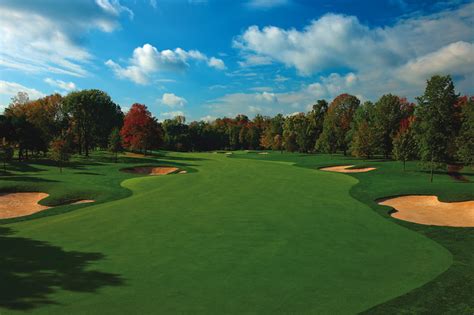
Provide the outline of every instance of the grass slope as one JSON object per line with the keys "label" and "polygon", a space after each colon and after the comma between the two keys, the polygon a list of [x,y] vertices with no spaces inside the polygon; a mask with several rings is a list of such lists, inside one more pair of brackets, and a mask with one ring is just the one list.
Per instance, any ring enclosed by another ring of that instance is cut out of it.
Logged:
{"label": "grass slope", "polygon": [[[247,159],[232,158],[216,154],[172,154],[153,160],[123,158],[119,164],[106,163],[105,157],[98,156],[95,161],[76,160],[75,168],[60,176],[55,168],[44,164],[29,165],[36,170],[13,170],[8,177],[16,180],[0,180],[0,189],[42,190],[51,194],[50,203],[58,202],[65,195],[96,199],[103,204],[58,207],[38,214],[37,219],[0,226],[0,242],[2,250],[0,273],[5,281],[0,282],[0,312],[8,314],[28,309],[36,313],[265,313],[351,313],[363,311],[418,288],[439,275],[452,264],[452,256],[445,248],[425,237],[387,220],[350,195],[364,194],[354,177],[318,171],[305,167],[294,167],[292,163],[308,166],[320,163],[325,159],[295,155],[269,156],[234,155]],[[146,164],[177,165],[190,173],[155,177],[136,177],[117,171],[123,166]],[[55,216],[46,216],[55,212],[65,212]]]}

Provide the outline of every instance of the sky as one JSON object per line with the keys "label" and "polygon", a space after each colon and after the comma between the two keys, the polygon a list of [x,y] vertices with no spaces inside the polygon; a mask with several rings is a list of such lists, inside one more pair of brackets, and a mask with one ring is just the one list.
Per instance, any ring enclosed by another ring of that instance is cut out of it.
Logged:
{"label": "sky", "polygon": [[364,101],[376,101],[382,94],[391,93],[413,100],[423,93],[427,78],[435,74],[450,74],[454,80],[458,93],[474,95],[474,1],[371,0],[127,0],[0,0],[0,112],[9,104],[11,97],[20,91],[27,92],[32,100],[56,92],[66,95],[69,91],[92,88],[104,90],[125,112],[134,103],[144,103],[159,120],[185,114],[187,120],[212,120],[218,117],[245,114],[249,116],[287,114],[309,110],[318,99],[330,100],[342,93],[352,93]]}

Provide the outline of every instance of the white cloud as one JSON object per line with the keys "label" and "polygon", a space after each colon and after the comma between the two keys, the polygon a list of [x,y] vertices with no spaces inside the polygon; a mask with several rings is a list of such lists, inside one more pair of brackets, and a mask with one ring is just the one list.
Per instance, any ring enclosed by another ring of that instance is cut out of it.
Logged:
{"label": "white cloud", "polygon": [[[133,10],[132,12],[128,7],[122,6],[118,0],[95,0],[96,4],[100,7],[105,11],[112,15],[119,16],[122,12],[126,12],[130,17],[132,20],[134,16]],[[156,6],[156,1],[155,4]]]}
{"label": "white cloud", "polygon": [[199,119],[200,121],[211,122],[215,121],[217,118],[217,117],[209,115],[202,117]]}
{"label": "white cloud", "polygon": [[5,95],[11,97],[15,96],[18,92],[24,92],[28,93],[30,99],[32,100],[40,98],[45,96],[45,94],[33,88],[29,88],[15,82],[12,82],[0,80],[0,93],[1,95]]}
{"label": "white cloud", "polygon": [[56,80],[49,78],[47,78],[43,81],[54,87],[60,88],[61,89],[65,91],[71,91],[77,89],[75,83],[71,82],[67,82],[60,80]]}
{"label": "white cloud", "polygon": [[219,70],[225,70],[226,68],[226,67],[222,59],[214,58],[216,57],[211,57],[208,61],[208,65],[211,67],[215,68]]}
{"label": "white cloud", "polygon": [[185,116],[184,112],[182,111],[173,111],[169,112],[165,112],[160,114],[160,116],[166,119],[170,118],[170,119],[175,117],[178,116]]}
{"label": "white cloud", "polygon": [[275,93],[270,93],[266,91],[265,91],[260,94],[257,94],[256,96],[257,100],[259,100],[272,103],[278,102],[278,98],[276,97]]}
{"label": "white cloud", "polygon": [[272,8],[289,4],[291,2],[288,0],[249,0],[247,3],[248,6],[252,8],[261,9],[268,9]]}
{"label": "white cloud", "polygon": [[460,40],[470,42],[474,39],[474,34],[471,27],[474,16],[474,4],[468,4],[454,11],[448,11],[424,17],[418,17],[401,20],[393,26],[385,27],[371,28],[361,23],[356,17],[336,14],[327,14],[318,19],[313,21],[302,30],[290,29],[268,26],[261,29],[257,26],[251,26],[240,36],[234,40],[234,47],[239,49],[245,54],[250,54],[280,62],[290,67],[296,68],[301,75],[309,75],[335,67],[347,67],[354,70],[359,71],[381,67],[393,67],[441,48],[446,45]]}
{"label": "white cloud", "polygon": [[29,88],[22,85],[18,83],[0,80],[0,113],[6,108],[9,103],[11,98],[15,96],[19,92],[26,92],[31,100],[37,99],[45,96],[45,94],[33,88]]}
{"label": "white cloud", "polygon": [[66,74],[76,76],[85,76],[89,73],[84,68],[94,58],[82,45],[82,40],[89,31],[97,29],[104,32],[111,32],[119,26],[118,20],[121,13],[126,11],[129,15],[133,14],[129,9],[121,5],[118,0],[82,1],[73,1],[51,0],[46,4],[39,1],[22,1],[6,0],[0,2],[0,48],[0,65],[7,68],[20,70],[24,72],[36,72]]}
{"label": "white cloud", "polygon": [[161,71],[183,71],[189,67],[188,61],[192,60],[199,61],[205,61],[211,67],[219,69],[225,69],[225,65],[222,60],[214,57],[209,58],[202,53],[196,50],[187,51],[183,49],[179,48],[172,50],[169,49],[160,51],[155,47],[146,43],[143,47],[138,47],[134,49],[133,54],[129,61],[129,65],[124,67],[109,59],[104,63],[113,70],[116,76],[129,79],[138,84],[145,84],[149,83],[150,76]]}
{"label": "white cloud", "polygon": [[458,75],[472,75],[474,72],[474,44],[461,41],[459,41],[443,47],[438,50],[410,61],[399,69],[398,72],[400,77],[412,82],[422,81],[434,74],[454,73]]}
{"label": "white cloud", "polygon": [[165,105],[173,108],[176,107],[183,107],[186,103],[187,105],[187,101],[185,98],[174,95],[176,94],[170,93],[164,93],[161,98],[160,102]]}
{"label": "white cloud", "polygon": [[238,63],[240,67],[259,66],[264,65],[268,65],[272,64],[272,60],[270,57],[266,56],[257,55],[249,54],[244,54],[243,61],[238,61]]}
{"label": "white cloud", "polygon": [[[337,68],[347,69],[351,74],[333,74],[315,81],[309,87],[313,94],[331,98],[336,91],[350,91],[367,99],[375,99],[388,92],[394,93],[411,98],[422,93],[425,82],[432,74],[451,74],[455,78],[456,86],[464,93],[473,93],[474,69],[473,51],[474,35],[472,24],[474,17],[474,3],[468,3],[459,7],[424,16],[417,15],[407,16],[390,26],[382,27],[370,27],[360,22],[356,17],[337,14],[327,14],[312,22],[300,31],[293,28],[287,29],[271,26],[264,27],[252,26],[234,39],[233,46],[240,51],[242,58],[241,65],[252,66],[247,60],[249,55],[268,59],[294,69],[301,75],[310,77]],[[277,75],[274,81],[283,83],[285,78]],[[278,94],[278,99],[282,102],[281,98]]]}

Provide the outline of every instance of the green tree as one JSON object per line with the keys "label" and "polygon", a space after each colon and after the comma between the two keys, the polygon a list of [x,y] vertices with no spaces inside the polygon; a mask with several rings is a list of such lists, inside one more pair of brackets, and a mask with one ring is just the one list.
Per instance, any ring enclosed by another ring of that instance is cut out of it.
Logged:
{"label": "green tree", "polygon": [[428,82],[424,94],[417,98],[418,106],[416,110],[417,122],[417,141],[419,145],[420,157],[423,164],[429,167],[431,176],[429,181],[433,182],[434,169],[445,167],[446,163],[453,160],[455,151],[455,147],[456,123],[455,119],[457,110],[455,106],[457,102],[458,96],[455,92],[454,84],[450,76],[443,76],[435,75]]}
{"label": "green tree", "polygon": [[118,153],[122,151],[123,150],[122,145],[122,139],[120,134],[120,130],[118,128],[114,128],[111,133],[109,137],[109,143],[108,150],[114,154],[114,159],[115,163],[117,163],[118,157]]}
{"label": "green tree", "polygon": [[351,153],[358,157],[363,157],[370,159],[375,152],[377,145],[377,133],[375,125],[375,106],[370,102],[366,102],[357,109],[354,118],[351,131],[346,135],[351,141]]}
{"label": "green tree", "polygon": [[312,110],[308,114],[308,118],[310,122],[310,135],[312,138],[312,142],[315,150],[317,150],[317,141],[321,135],[323,128],[324,124],[324,120],[326,116],[328,108],[328,104],[326,100],[322,99],[323,100],[318,100],[316,104],[312,106]]}
{"label": "green tree", "polygon": [[393,139],[399,128],[400,122],[403,117],[402,108],[402,101],[397,95],[387,94],[381,97],[375,104],[375,122],[377,130],[378,145],[382,154],[386,157],[387,159],[392,152],[393,146]]}
{"label": "green tree", "polygon": [[465,97],[465,102],[463,102],[461,107],[462,109],[461,127],[456,141],[457,147],[457,151],[456,155],[459,160],[465,165],[469,165],[474,166],[474,97],[469,98]]}
{"label": "green tree", "polygon": [[80,155],[83,151],[88,157],[90,149],[96,146],[107,148],[108,138],[113,128],[120,128],[123,123],[123,114],[119,106],[115,104],[107,93],[99,90],[92,89],[72,92],[67,95],[64,99],[64,104],[66,112],[71,116],[71,126],[77,141]]}

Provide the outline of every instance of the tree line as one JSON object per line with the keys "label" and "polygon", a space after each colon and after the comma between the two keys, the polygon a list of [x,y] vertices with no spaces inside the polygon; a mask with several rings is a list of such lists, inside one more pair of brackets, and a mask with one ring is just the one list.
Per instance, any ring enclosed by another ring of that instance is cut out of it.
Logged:
{"label": "tree line", "polygon": [[65,96],[55,94],[31,101],[25,93],[18,93],[0,117],[0,137],[2,144],[0,152],[4,161],[13,158],[13,151],[18,152],[18,159],[23,160],[49,153],[57,160],[67,160],[70,153],[89,155],[90,149],[108,149],[116,154],[123,149],[145,152],[157,149],[181,151],[238,150],[256,150],[260,149],[307,153],[341,153],[370,159],[375,156],[391,157],[399,161],[420,160],[432,171],[452,162],[474,166],[474,97],[461,96],[457,94],[451,77],[437,75],[428,80],[424,94],[416,98],[416,104],[408,102],[405,98],[390,94],[383,95],[375,103],[368,101],[362,103],[355,95],[341,94],[329,103],[325,100],[318,100],[309,112],[286,116],[279,114],[273,117],[257,115],[252,119],[242,114],[232,118],[218,118],[211,122],[200,121],[186,122],[182,115],[159,122],[143,104],[133,104],[125,115],[104,91],[96,90],[85,90],[72,92]]}

